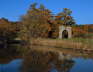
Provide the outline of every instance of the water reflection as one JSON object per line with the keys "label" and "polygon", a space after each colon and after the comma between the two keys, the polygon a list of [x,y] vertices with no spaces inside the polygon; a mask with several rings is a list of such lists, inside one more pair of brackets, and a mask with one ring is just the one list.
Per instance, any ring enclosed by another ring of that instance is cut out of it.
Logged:
{"label": "water reflection", "polygon": [[71,55],[63,54],[65,53],[60,53],[49,51],[45,52],[39,51],[32,51],[28,53],[24,58],[25,59],[16,59],[12,61],[7,64],[0,64],[0,72],[93,72],[93,59],[88,58],[86,59],[82,57],[72,57]]}
{"label": "water reflection", "polygon": [[75,65],[72,67],[71,72],[93,72],[93,59],[89,59],[79,58],[73,58],[74,62],[75,60]]}
{"label": "water reflection", "polygon": [[25,60],[23,66],[23,72],[69,72],[73,65],[74,65],[74,61],[70,58],[69,59],[69,55],[67,58],[67,55],[63,55],[63,53],[61,56],[61,53],[55,53],[51,51],[47,52],[33,51],[29,53],[25,58]]}
{"label": "water reflection", "polygon": [[0,72],[20,72],[21,70],[21,68],[23,60],[21,59],[16,59],[7,64],[0,64]]}

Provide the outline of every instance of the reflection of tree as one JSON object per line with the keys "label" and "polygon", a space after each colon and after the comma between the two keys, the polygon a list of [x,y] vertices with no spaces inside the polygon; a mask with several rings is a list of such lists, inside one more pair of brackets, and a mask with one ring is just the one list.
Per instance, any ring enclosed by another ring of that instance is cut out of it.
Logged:
{"label": "reflection of tree", "polygon": [[72,60],[64,60],[63,65],[62,63],[62,68],[63,70],[61,71],[66,72],[70,72],[70,70],[74,64],[74,61]]}
{"label": "reflection of tree", "polygon": [[30,52],[32,53],[27,54],[27,55],[24,60],[23,71],[21,72],[50,72],[50,71],[53,67],[59,71],[57,72],[69,72],[70,68],[73,66],[74,62],[75,61],[70,60],[62,59],[64,60],[59,60],[58,58],[58,54],[53,52],[46,52],[34,51]]}

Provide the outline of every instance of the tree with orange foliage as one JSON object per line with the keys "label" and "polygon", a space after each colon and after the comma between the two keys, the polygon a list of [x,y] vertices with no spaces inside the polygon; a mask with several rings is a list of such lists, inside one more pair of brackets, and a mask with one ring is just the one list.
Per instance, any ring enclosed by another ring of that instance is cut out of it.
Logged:
{"label": "tree with orange foliage", "polygon": [[57,20],[59,24],[64,25],[74,25],[75,23],[75,21],[71,15],[72,11],[70,9],[66,8],[64,8],[62,12],[58,13],[58,15],[56,19]]}
{"label": "tree with orange foliage", "polygon": [[[31,5],[30,9],[28,10],[27,14],[22,17],[23,28],[25,28],[25,31],[30,31],[28,33],[30,33],[30,37],[38,38],[37,37],[47,37],[47,34],[49,32],[50,29],[49,28],[50,28],[50,26],[48,22],[50,19],[52,15],[51,15],[51,11],[47,9],[43,5],[40,5],[40,7],[39,8],[37,8],[37,4],[35,3]],[[27,33],[27,32],[26,33]]]}

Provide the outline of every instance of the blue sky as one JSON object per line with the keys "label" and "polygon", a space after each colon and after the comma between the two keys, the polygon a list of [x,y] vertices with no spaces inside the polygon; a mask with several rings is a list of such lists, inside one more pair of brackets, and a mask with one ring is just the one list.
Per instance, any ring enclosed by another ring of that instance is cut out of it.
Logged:
{"label": "blue sky", "polygon": [[72,15],[75,19],[78,25],[79,24],[93,24],[93,0],[0,0],[0,18],[4,17],[10,20],[11,21],[16,21],[20,19],[20,15],[21,16],[26,13],[31,3],[36,2],[40,4],[41,3],[45,5],[45,7],[51,10],[52,10],[52,12],[56,14],[57,13],[61,11],[62,11],[63,8],[69,8],[73,11]]}

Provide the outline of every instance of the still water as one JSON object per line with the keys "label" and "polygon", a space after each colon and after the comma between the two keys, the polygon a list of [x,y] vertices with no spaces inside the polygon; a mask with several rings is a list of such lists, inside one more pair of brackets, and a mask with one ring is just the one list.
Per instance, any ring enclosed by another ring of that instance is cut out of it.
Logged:
{"label": "still water", "polygon": [[7,64],[0,64],[0,72],[20,72],[22,64],[23,59],[22,61],[22,59],[16,59]]}
{"label": "still water", "polygon": [[[60,71],[61,72],[93,72],[93,59],[89,59],[79,58],[73,58],[71,59],[75,62],[74,63],[72,66],[73,67],[71,67],[67,70],[62,69],[65,71]],[[16,59],[7,64],[0,64],[0,72],[21,72],[23,60],[21,59]],[[60,72],[58,71],[56,71],[58,70],[54,67],[49,71],[52,72]],[[65,62],[63,66],[62,64],[62,67],[65,68],[64,66],[66,66]],[[67,63],[67,62],[66,61],[66,63]]]}
{"label": "still water", "polygon": [[72,72],[93,72],[93,59],[89,59],[79,58],[74,58],[73,61],[74,59],[75,63],[71,70],[69,71]]}

